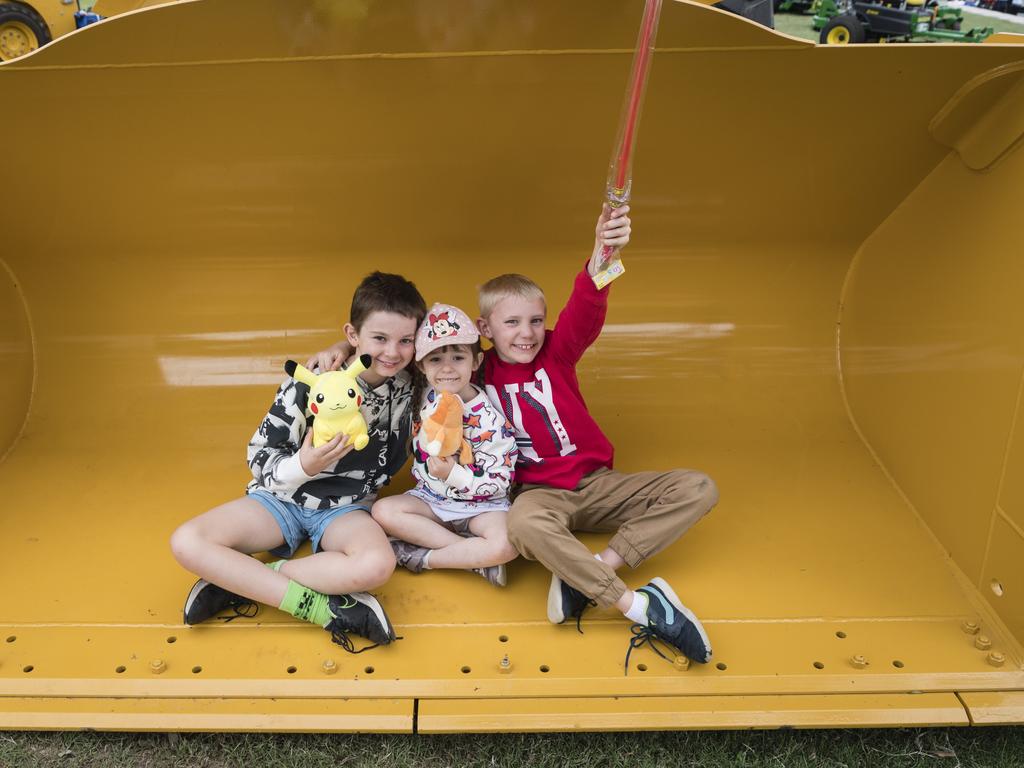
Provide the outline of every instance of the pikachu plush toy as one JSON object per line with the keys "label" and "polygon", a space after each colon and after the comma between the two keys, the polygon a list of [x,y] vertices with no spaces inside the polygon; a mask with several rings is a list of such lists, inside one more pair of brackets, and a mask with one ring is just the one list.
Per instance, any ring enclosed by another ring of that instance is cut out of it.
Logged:
{"label": "pikachu plush toy", "polygon": [[331,371],[317,375],[290,359],[285,364],[285,370],[289,376],[310,387],[308,407],[314,416],[313,427],[313,446],[319,447],[328,442],[340,433],[346,434],[356,450],[362,450],[369,443],[368,426],[359,409],[362,401],[360,385],[356,380],[357,375],[370,367],[372,360],[370,356],[364,354],[345,370]]}

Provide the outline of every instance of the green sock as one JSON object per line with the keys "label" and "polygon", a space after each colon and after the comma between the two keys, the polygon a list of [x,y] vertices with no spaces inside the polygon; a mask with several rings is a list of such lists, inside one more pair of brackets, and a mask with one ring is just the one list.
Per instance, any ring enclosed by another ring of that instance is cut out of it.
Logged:
{"label": "green sock", "polygon": [[279,572],[284,563],[288,561],[281,559],[283,560],[277,560],[272,562],[266,563],[267,567],[274,571]]}
{"label": "green sock", "polygon": [[321,627],[326,625],[333,617],[329,609],[329,596],[303,586],[295,581],[290,580],[284,597],[279,607],[283,611],[287,612],[301,620],[307,621]]}

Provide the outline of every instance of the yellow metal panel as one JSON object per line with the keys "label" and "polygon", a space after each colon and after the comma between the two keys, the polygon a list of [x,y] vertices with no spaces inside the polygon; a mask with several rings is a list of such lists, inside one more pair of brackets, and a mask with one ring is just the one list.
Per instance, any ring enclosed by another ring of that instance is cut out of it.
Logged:
{"label": "yellow metal panel", "polygon": [[31,396],[34,364],[30,323],[20,287],[5,263],[0,259],[0,369],[5,372],[0,378],[0,402],[5,403],[0,415],[0,462],[19,435],[26,420]]}
{"label": "yellow metal panel", "polygon": [[75,729],[137,731],[198,731],[215,732],[238,731],[313,732],[370,732],[411,733],[413,729],[413,702],[364,699],[355,700],[242,698],[224,699],[182,699],[166,698],[139,700],[119,698],[33,698],[2,697],[0,701],[0,720],[7,729],[32,730],[70,730]]}
{"label": "yellow metal panel", "polygon": [[[1024,637],[1024,555],[1024,534],[1001,514],[997,514],[993,524],[989,552],[979,586],[982,593],[993,606],[1000,617],[1007,625],[1012,635],[1019,639]],[[1024,660],[1013,659],[1020,665]]]}
{"label": "yellow metal panel", "polygon": [[[389,647],[352,657],[331,644],[320,629],[291,622],[266,623],[243,620],[192,627],[66,626],[3,627],[0,639],[0,696],[166,698],[306,698],[534,697],[810,694],[1009,689],[1024,690],[1024,675],[1017,658],[1008,654],[1008,639],[998,626],[982,622],[979,635],[964,633],[960,619],[783,620],[706,618],[715,646],[714,664],[677,668],[646,648],[633,652],[628,676],[622,666],[630,635],[622,621],[605,612],[585,623],[583,636],[572,627],[510,616],[492,624],[485,615],[474,615],[472,623],[408,608],[415,601],[429,608],[438,591],[503,608],[503,601],[458,584],[457,575],[440,574],[437,588],[411,583],[415,577],[400,573],[380,594],[404,639]],[[526,579],[515,582],[522,599],[533,595],[534,568]],[[995,649],[1008,657],[1003,667],[993,667],[987,657]],[[978,636],[987,637],[991,648],[977,648]],[[507,655],[512,669],[503,672],[501,662]],[[544,609],[533,600],[538,615]]]}
{"label": "yellow metal panel", "polygon": [[960,697],[970,716],[972,724],[979,725],[995,725],[1024,724],[1024,692],[980,692],[960,694]]}
{"label": "yellow metal panel", "polygon": [[[1017,408],[1017,416],[1010,448],[1008,452],[1003,475],[1001,492],[999,502],[1002,511],[1019,531],[1024,529],[1024,474],[1021,470],[1024,465],[1024,409],[1019,398]],[[1022,377],[1022,385],[1021,394],[1024,395],[1024,377]]]}
{"label": "yellow metal panel", "polygon": [[[1013,198],[1024,169],[1024,153],[1016,151],[985,175],[968,170],[955,154],[946,158],[865,243],[851,270],[843,302],[840,349],[846,391],[853,414],[872,448],[958,565],[974,583],[980,578],[1024,366],[1024,309],[1016,289],[1024,280]],[[928,269],[920,267],[926,253]]]}
{"label": "yellow metal panel", "polygon": [[[48,48],[46,57],[21,60],[21,66],[50,66],[87,61],[92,65],[155,63],[179,65],[188,62],[260,61],[327,57],[423,59],[489,55],[520,57],[538,51],[554,54],[609,53],[624,60],[624,69],[615,73],[615,92],[608,94],[617,109],[636,39],[637,24],[644,4],[617,0],[592,0],[583,12],[578,0],[522,4],[506,2],[476,4],[455,0],[440,3],[405,0],[385,3],[350,0],[323,2],[297,0],[296,10],[275,9],[265,0],[252,3],[241,0],[194,0],[172,13],[143,13],[114,19],[67,39],[60,48]],[[698,5],[700,15],[681,10],[675,1],[664,10],[658,33],[659,48],[724,48],[809,49],[814,44],[780,35],[725,11]],[[244,19],[246,34],[238,34],[239,19]]]}
{"label": "yellow metal panel", "polygon": [[418,733],[434,733],[534,731],[677,730],[739,728],[923,726],[968,725],[969,721],[962,705],[953,693],[911,695],[907,694],[806,696],[735,696],[560,699],[440,700],[421,700],[418,709]]}
{"label": "yellow metal panel", "polygon": [[[501,592],[470,573],[397,574],[379,595],[405,640],[357,657],[344,656],[322,631],[265,608],[258,620],[184,628],[180,606],[192,579],[171,558],[166,539],[179,522],[241,493],[247,480],[243,449],[272,397],[285,358],[303,356],[336,339],[354,284],[373,267],[407,273],[431,299],[473,307],[475,285],[512,268],[538,279],[559,307],[586,253],[641,4],[616,0],[336,3],[217,0],[124,16],[0,68],[0,95],[37,117],[9,125],[8,172],[25,182],[0,213],[11,276],[0,299],[22,292],[31,317],[36,351],[12,353],[13,376],[36,383],[35,398],[12,401],[11,424],[28,418],[23,436],[0,465],[5,552],[0,579],[33,588],[10,592],[0,611],[0,727],[71,727],[102,715],[102,727],[155,727],[157,701],[173,699],[168,721],[203,728],[207,715],[240,728],[304,728],[318,701],[453,699],[518,699],[821,696],[1024,690],[1018,642],[959,570],[979,579],[1022,366],[1018,310],[1008,302],[1022,267],[1011,257],[1013,196],[1024,173],[1019,150],[982,175],[970,172],[928,133],[930,122],[961,86],[988,71],[1024,62],[1024,49],[1008,46],[822,48],[784,38],[718,10],[681,3],[666,4],[637,159],[636,231],[626,279],[615,284],[606,330],[579,368],[588,404],[613,440],[622,470],[697,466],[714,476],[723,492],[720,506],[677,544],[627,577],[632,585],[661,574],[706,622],[715,645],[714,665],[679,670],[641,648],[623,676],[628,626],[614,614],[595,612],[584,633],[545,622],[546,573],[537,564],[516,561]],[[763,699],[738,714],[704,709],[709,728],[776,706],[807,724],[830,725],[853,704],[830,698],[830,707]],[[819,98],[833,83],[882,83],[873,111]],[[835,321],[842,300],[843,359],[853,413],[898,488],[861,441],[841,395]],[[68,126],[85,126],[105,150],[64,156]],[[997,669],[961,626],[974,621],[1008,659]],[[985,224],[953,228],[935,213],[951,198]],[[953,722],[886,698],[899,722]],[[949,321],[965,354],[931,353]],[[864,146],[873,165],[853,174],[847,146]],[[373,712],[324,709],[332,723]],[[104,711],[75,704],[90,697],[117,701]],[[26,347],[16,312],[9,349]],[[646,720],[625,713],[616,727],[644,727]],[[966,477],[935,490],[928,478]],[[944,558],[933,531],[956,557]]]}
{"label": "yellow metal panel", "polygon": [[1024,111],[1021,107],[1024,90],[1024,77],[1017,66],[997,68],[981,75],[963,86],[932,121],[931,130],[936,139],[946,145],[956,149],[963,162],[973,170],[985,170],[1014,147],[1024,132]]}

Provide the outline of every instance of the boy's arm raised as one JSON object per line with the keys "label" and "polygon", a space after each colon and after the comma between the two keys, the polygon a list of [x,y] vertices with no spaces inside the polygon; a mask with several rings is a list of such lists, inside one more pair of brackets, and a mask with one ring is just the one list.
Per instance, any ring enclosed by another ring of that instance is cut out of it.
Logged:
{"label": "boy's arm raised", "polygon": [[588,274],[592,277],[597,273],[598,265],[602,260],[603,250],[606,246],[613,249],[609,257],[609,261],[617,257],[629,241],[631,232],[631,221],[628,217],[630,207],[626,205],[613,210],[606,202],[602,207],[602,211],[597,223],[594,249],[587,266]]}
{"label": "boy's arm raised", "polygon": [[605,320],[609,287],[598,290],[591,279],[601,256],[602,248],[606,245],[614,247],[613,259],[629,241],[631,232],[631,221],[628,216],[629,205],[613,210],[605,203],[596,226],[596,234],[593,252],[585,270],[577,275],[570,298],[560,314],[548,342],[552,347],[552,352],[574,366],[588,348],[599,336]]}

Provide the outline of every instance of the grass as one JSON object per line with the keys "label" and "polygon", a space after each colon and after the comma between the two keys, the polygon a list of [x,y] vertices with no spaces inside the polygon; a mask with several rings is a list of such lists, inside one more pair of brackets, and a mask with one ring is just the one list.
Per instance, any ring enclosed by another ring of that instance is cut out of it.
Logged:
{"label": "grass", "polygon": [[1024,728],[988,728],[798,731],[683,732],[603,734],[411,736],[132,734],[74,733],[0,733],[0,766],[6,768],[58,766],[68,768],[187,766],[191,768],[265,768],[276,767],[327,768],[371,766],[387,768],[460,766],[511,766],[583,768],[644,768],[659,766],[714,768],[729,766],[787,768],[912,768],[1024,768]]}
{"label": "grass", "polygon": [[[813,16],[809,14],[803,15],[788,13],[780,13],[775,16],[776,30],[792,36],[817,42],[819,38],[819,32],[812,29],[811,25]],[[964,19],[962,27],[965,31],[977,27],[992,27],[997,32],[1008,32],[1020,34],[1024,34],[1024,25],[999,19],[972,13],[964,9],[963,14]]]}

